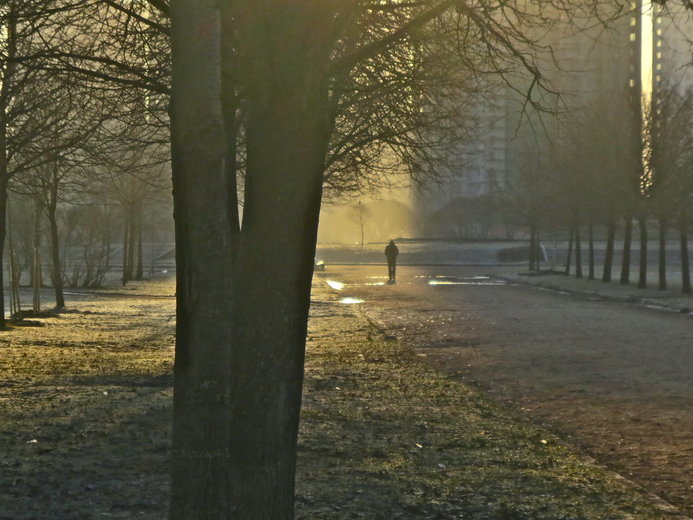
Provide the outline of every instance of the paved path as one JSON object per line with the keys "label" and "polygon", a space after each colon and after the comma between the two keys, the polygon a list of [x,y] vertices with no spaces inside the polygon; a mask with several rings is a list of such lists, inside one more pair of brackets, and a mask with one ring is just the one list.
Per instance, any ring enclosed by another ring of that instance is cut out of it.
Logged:
{"label": "paved path", "polygon": [[594,457],[688,512],[693,513],[693,367],[693,315],[663,311],[623,301],[604,300],[594,296],[579,296],[483,277],[491,268],[451,267],[400,267],[397,285],[387,285],[384,266],[329,266],[323,278],[347,284],[335,293],[336,298],[362,299],[364,310],[391,333],[417,346],[422,356],[521,410],[531,420],[546,422],[587,449]]}

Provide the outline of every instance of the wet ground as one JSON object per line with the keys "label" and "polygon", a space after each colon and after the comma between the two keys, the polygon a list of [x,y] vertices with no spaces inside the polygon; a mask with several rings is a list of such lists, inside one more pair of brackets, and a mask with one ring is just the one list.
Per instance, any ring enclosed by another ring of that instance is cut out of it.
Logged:
{"label": "wet ground", "polygon": [[517,283],[495,277],[503,271],[492,267],[399,267],[397,285],[388,285],[384,266],[330,266],[322,276],[346,303],[356,303],[391,335],[410,343],[431,362],[502,401],[535,422],[545,424],[605,464],[691,514],[693,510],[693,382],[693,315],[664,309],[667,305],[645,304],[587,293],[580,294]]}

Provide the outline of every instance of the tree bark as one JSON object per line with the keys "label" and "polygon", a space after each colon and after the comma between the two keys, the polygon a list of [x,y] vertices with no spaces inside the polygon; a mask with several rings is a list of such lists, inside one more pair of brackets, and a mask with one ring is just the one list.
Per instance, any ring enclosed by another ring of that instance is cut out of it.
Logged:
{"label": "tree bark", "polygon": [[648,240],[647,217],[642,217],[638,220],[639,224],[640,237],[639,274],[638,288],[643,289],[647,288],[648,248]]}
{"label": "tree bark", "polygon": [[620,284],[628,284],[630,280],[631,248],[632,250],[632,219],[629,215],[625,217],[624,224],[624,234],[623,253],[621,271],[620,280]]}
{"label": "tree bark", "polygon": [[314,19],[315,6],[269,6],[246,4],[237,17],[248,30],[238,35],[248,51],[247,61],[254,87],[249,90],[246,139],[247,160],[243,224],[239,232],[234,221],[235,203],[225,165],[228,146],[220,97],[220,20],[216,0],[181,0],[172,3],[173,49],[172,143],[177,265],[177,313],[171,506],[171,520],[266,519],[289,519],[293,517],[295,455],[301,397],[305,341],[326,144],[327,45],[316,40],[319,27],[328,27],[327,21]]}
{"label": "tree bark", "polygon": [[606,282],[610,282],[612,278],[612,272],[613,258],[614,246],[616,227],[616,223],[614,219],[610,217],[607,227],[607,240],[603,272],[602,281]]}

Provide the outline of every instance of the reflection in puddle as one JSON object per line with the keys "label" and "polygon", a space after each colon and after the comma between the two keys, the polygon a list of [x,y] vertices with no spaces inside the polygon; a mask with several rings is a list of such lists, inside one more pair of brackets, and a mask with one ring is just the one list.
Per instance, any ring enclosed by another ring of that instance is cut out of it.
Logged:
{"label": "reflection in puddle", "polygon": [[478,277],[458,279],[447,277],[438,277],[438,279],[432,279],[428,281],[428,285],[453,285],[476,286],[499,286],[508,285],[504,280],[494,280],[489,277]]}
{"label": "reflection in puddle", "polygon": [[329,286],[333,289],[340,291],[340,290],[344,289],[345,285],[344,283],[333,280],[327,280],[326,282],[328,286]]}
{"label": "reflection in puddle", "polygon": [[644,306],[649,309],[658,310],[669,311],[673,310],[670,308],[665,306],[653,304],[645,304]]}
{"label": "reflection in puddle", "polygon": [[363,285],[368,286],[382,286],[386,285],[386,282],[370,282]]}
{"label": "reflection in puddle", "polygon": [[427,285],[449,285],[482,286],[498,286],[507,285],[507,281],[492,278],[491,276],[485,275],[481,275],[469,277],[460,277],[445,275],[419,275],[415,278],[427,280]]}
{"label": "reflection in puddle", "polygon": [[359,299],[357,298],[347,297],[340,300],[340,303],[345,304],[355,304],[364,303],[364,300]]}

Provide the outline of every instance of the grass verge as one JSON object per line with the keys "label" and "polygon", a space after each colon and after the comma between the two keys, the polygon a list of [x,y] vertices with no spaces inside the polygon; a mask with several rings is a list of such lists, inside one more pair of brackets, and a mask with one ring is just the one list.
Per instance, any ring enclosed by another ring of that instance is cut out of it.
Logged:
{"label": "grass verge", "polygon": [[313,306],[307,354],[307,367],[299,451],[297,514],[298,519],[391,519],[596,520],[677,518],[677,514],[622,478],[579,453],[546,430],[525,421],[457,381],[428,367],[409,347],[385,336],[359,312],[358,307],[318,300]]}

